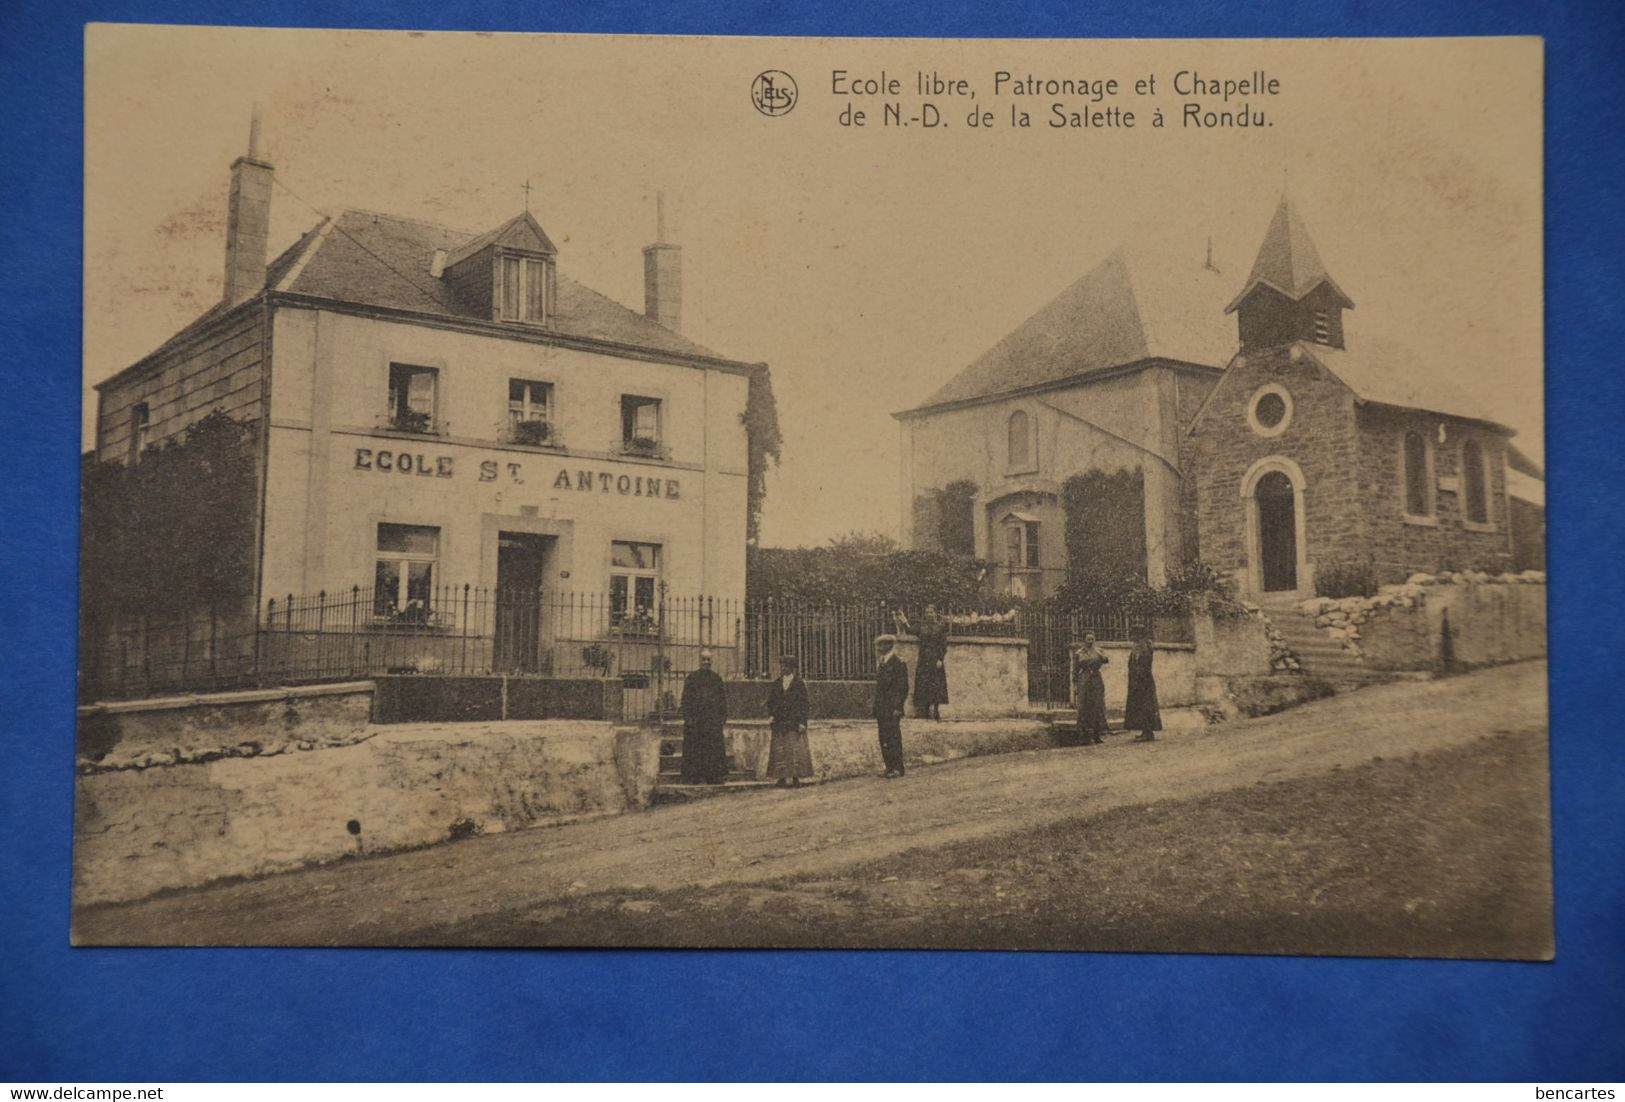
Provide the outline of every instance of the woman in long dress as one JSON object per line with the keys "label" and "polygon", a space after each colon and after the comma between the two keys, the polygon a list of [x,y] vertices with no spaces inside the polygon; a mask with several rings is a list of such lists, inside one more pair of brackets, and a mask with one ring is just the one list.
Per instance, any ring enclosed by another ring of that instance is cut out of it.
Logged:
{"label": "woman in long dress", "polygon": [[1140,731],[1135,741],[1147,742],[1155,739],[1154,732],[1162,729],[1156,688],[1152,670],[1154,651],[1149,634],[1142,631],[1129,655],[1124,729]]}
{"label": "woman in long dress", "polygon": [[803,778],[810,778],[814,775],[807,732],[810,708],[805,683],[799,675],[797,658],[785,655],[781,660],[781,674],[770,689],[767,706],[771,720],[771,738],[767,774],[776,780],[778,786],[798,786]]}
{"label": "woman in long dress", "polygon": [[1097,647],[1095,635],[1090,633],[1085,636],[1083,646],[1075,657],[1074,668],[1078,694],[1077,732],[1081,743],[1102,744],[1107,728],[1104,687],[1101,668],[1110,661]]}
{"label": "woman in long dress", "polygon": [[915,675],[913,698],[916,717],[940,720],[940,706],[949,702],[945,663],[948,639],[948,625],[938,614],[934,606],[928,605],[918,635],[918,663]]}

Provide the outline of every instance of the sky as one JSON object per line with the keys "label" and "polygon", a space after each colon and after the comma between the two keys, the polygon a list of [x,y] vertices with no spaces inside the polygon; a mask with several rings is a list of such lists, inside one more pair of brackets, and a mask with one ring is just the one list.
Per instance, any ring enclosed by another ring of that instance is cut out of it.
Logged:
{"label": "sky", "polygon": [[[1357,305],[1346,321],[1351,348],[1365,331],[1405,342],[1518,431],[1519,447],[1542,456],[1541,49],[1535,40],[1149,42],[707,39],[91,26],[86,32],[85,441],[95,418],[92,385],[144,355],[219,299],[230,162],[246,150],[249,115],[259,103],[267,157],[276,165],[271,255],[329,214],[350,206],[482,232],[530,206],[559,249],[559,270],[634,309],[642,306],[642,247],[655,239],[655,193],[666,193],[668,237],[684,246],[684,333],[721,356],[770,364],[784,432],[783,462],[769,479],[761,542],[771,546],[815,545],[847,532],[898,532],[899,432],[891,413],[914,406],[1118,246],[1200,261],[1211,239],[1214,261],[1239,289],[1283,188],[1288,188],[1332,276]],[[948,126],[881,127],[882,97],[835,96],[835,71],[899,79],[909,108],[917,70],[965,78],[999,126],[970,129],[967,98],[936,97]],[[1149,128],[1148,107],[1178,115],[1184,100],[1168,88],[1179,70],[1239,80],[1261,70],[1280,92],[1234,98],[1266,112],[1270,126],[1236,129]],[[1120,80],[1120,94],[1094,106],[1134,110],[1135,128],[1047,128],[1051,100],[1082,108],[1076,97],[994,95],[997,70],[1059,78]],[[795,75],[800,101],[774,118],[751,106],[752,78],[770,68]],[[1032,112],[1034,130],[1008,126],[1012,105]],[[867,112],[868,127],[841,126],[845,107]],[[1156,74],[1156,96],[1135,96],[1133,82]]]}

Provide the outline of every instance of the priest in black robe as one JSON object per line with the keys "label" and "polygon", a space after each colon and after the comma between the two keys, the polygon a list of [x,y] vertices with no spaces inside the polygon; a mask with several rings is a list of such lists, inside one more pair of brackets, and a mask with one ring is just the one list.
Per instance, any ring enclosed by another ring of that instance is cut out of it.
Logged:
{"label": "priest in black robe", "polygon": [[724,731],[727,718],[726,692],[722,678],[713,670],[711,653],[705,649],[700,655],[700,667],[688,675],[684,682],[681,703],[684,725],[681,776],[685,784],[720,784],[725,782],[729,770]]}

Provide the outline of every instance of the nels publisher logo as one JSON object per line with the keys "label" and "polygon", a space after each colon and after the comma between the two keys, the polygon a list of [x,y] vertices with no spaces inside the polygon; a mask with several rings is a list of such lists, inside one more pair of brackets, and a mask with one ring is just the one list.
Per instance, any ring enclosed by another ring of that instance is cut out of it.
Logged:
{"label": "nels publisher logo", "polygon": [[788,73],[778,70],[767,70],[756,76],[751,86],[751,99],[757,110],[765,115],[777,117],[789,113],[797,103],[799,96],[796,82]]}

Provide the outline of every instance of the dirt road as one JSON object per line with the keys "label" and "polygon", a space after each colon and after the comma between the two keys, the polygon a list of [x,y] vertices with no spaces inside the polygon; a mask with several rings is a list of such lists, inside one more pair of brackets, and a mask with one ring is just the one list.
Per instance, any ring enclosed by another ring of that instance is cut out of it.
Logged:
{"label": "dirt road", "polygon": [[1130,805],[1193,798],[1269,782],[1312,776],[1372,761],[1464,746],[1487,736],[1543,731],[1546,724],[1545,663],[1524,663],[1441,681],[1384,685],[1310,704],[1280,715],[1168,736],[1150,745],[1118,739],[1104,747],[1046,750],[974,759],[916,771],[901,780],[863,778],[794,791],[769,790],[521,834],[475,838],[409,853],[351,861],[260,880],[181,892],[138,903],[84,909],[74,916],[78,944],[208,944],[373,945],[456,939],[458,924],[600,893],[630,895],[811,877],[838,878],[840,871],[917,850],[934,850],[1096,816]]}

